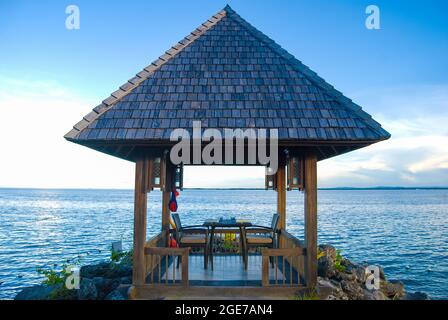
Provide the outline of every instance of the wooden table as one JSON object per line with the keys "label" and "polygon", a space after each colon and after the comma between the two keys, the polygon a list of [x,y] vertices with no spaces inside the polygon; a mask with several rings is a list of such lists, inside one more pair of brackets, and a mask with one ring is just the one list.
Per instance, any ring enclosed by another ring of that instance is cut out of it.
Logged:
{"label": "wooden table", "polygon": [[220,220],[216,219],[206,220],[203,224],[206,227],[210,229],[209,252],[209,257],[211,265],[211,269],[213,270],[213,244],[215,229],[218,228],[238,228],[240,232],[241,252],[242,257],[245,270],[247,270],[247,265],[248,261],[247,260],[246,239],[246,235],[245,228],[252,226],[252,223],[245,221],[241,221],[237,220],[233,222],[234,221],[225,221],[221,222]]}

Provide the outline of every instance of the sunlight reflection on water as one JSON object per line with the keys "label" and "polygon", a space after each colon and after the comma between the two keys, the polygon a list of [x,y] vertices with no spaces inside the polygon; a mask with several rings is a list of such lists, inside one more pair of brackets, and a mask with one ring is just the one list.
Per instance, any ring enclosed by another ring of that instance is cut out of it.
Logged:
{"label": "sunlight reflection on water", "polygon": [[[447,298],[448,260],[448,190],[342,191],[319,191],[319,243],[330,243],[342,250],[342,254],[355,261],[382,265],[390,279],[401,279],[410,291],[425,291],[433,298]],[[132,238],[133,204],[133,190],[60,190],[0,189],[0,298],[11,298],[20,287],[38,283],[41,279],[36,272],[36,267],[58,265],[81,254],[83,263],[109,258],[109,248],[112,241],[123,239],[125,249],[130,249]],[[185,224],[201,224],[204,219],[223,216],[243,217],[259,224],[267,224],[276,207],[276,196],[274,192],[261,190],[185,190],[178,199],[179,212]],[[303,195],[296,191],[287,192],[287,228],[296,236],[303,238]],[[161,192],[151,192],[148,201],[148,237],[160,230]]]}

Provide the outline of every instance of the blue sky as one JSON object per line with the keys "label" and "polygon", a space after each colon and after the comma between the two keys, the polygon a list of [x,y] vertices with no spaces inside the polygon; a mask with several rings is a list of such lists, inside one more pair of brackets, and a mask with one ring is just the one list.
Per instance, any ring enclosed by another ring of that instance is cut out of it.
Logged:
{"label": "blue sky", "polygon": [[[171,1],[167,4],[159,1],[10,1],[0,1],[0,114],[3,124],[0,128],[0,137],[5,153],[0,162],[0,186],[35,187],[132,187],[132,164],[63,141],[62,135],[85,114],[140,70],[228,3],[245,19],[265,33],[374,116],[393,136],[391,140],[319,164],[319,184],[324,187],[395,185],[412,186],[444,186],[448,185],[448,19],[448,1],[329,1],[235,1]],[[186,181],[189,186],[262,186],[262,173],[259,169],[245,170],[239,168],[214,170],[215,182],[206,185],[210,171],[199,173],[192,169],[187,172]],[[81,13],[81,30],[66,30],[65,25],[65,8],[71,4],[78,5]],[[381,30],[365,29],[365,8],[372,3],[381,9]],[[30,153],[34,161],[29,162]]]}

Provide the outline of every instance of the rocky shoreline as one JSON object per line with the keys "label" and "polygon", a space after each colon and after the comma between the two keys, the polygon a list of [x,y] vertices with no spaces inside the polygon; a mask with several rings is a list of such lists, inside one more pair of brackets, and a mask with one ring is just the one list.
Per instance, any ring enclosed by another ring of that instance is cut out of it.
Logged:
{"label": "rocky shoreline", "polygon": [[85,265],[80,268],[80,286],[78,290],[68,290],[65,286],[65,282],[57,284],[49,285],[43,284],[25,288],[20,291],[13,300],[127,300],[127,293],[132,281],[132,269],[130,263],[102,262],[94,265]]}
{"label": "rocky shoreline", "polygon": [[[425,300],[429,297],[424,293],[418,292],[412,293],[406,292],[404,285],[400,281],[387,280],[382,268],[380,266],[380,290],[368,290],[365,284],[366,279],[365,266],[354,263],[340,255],[336,249],[329,245],[320,245],[319,249],[318,262],[318,283],[315,290],[305,296],[299,296],[300,299],[341,300]],[[113,261],[103,262],[93,265],[85,265],[80,268],[80,288],[76,290],[67,290],[64,282],[56,284],[43,284],[25,288],[16,295],[15,300],[127,300],[127,293],[132,281],[132,270],[131,259],[127,258],[120,261]]]}
{"label": "rocky shoreline", "polygon": [[380,286],[379,290],[368,290],[366,286],[367,275],[365,269],[368,266],[354,263],[340,255],[338,251],[331,245],[320,245],[318,259],[318,283],[316,287],[316,294],[318,299],[323,300],[429,300],[427,294],[420,292],[406,292],[405,288],[402,282],[395,280],[387,280],[383,268],[379,266]]}

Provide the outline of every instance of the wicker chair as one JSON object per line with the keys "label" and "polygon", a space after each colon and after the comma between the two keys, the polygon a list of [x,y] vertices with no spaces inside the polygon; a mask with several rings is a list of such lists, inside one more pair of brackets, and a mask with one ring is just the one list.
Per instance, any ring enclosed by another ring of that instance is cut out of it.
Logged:
{"label": "wicker chair", "polygon": [[[279,218],[280,218],[279,214],[274,214],[272,218],[271,225],[270,227],[264,226],[260,226],[256,225],[246,228],[246,251],[245,255],[247,256],[249,247],[257,247],[278,248],[278,228]],[[272,264],[274,260],[270,259]]]}
{"label": "wicker chair", "polygon": [[[204,268],[207,269],[208,263],[208,228],[198,225],[187,226],[183,227],[178,213],[171,214],[175,224],[175,234],[177,243],[179,247],[196,247],[203,248],[204,254]],[[178,257],[177,264],[177,268],[179,267],[180,257]]]}

